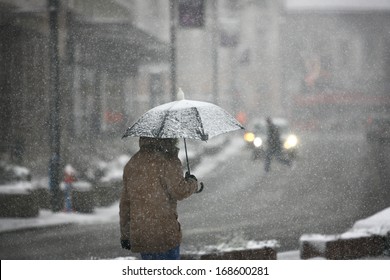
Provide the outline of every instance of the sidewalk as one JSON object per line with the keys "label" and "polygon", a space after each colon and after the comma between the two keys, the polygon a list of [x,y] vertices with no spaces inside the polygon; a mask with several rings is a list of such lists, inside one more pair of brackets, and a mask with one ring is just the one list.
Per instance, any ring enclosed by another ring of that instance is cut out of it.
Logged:
{"label": "sidewalk", "polygon": [[[0,218],[0,233],[22,229],[46,227],[50,226],[75,223],[76,224],[90,224],[109,223],[118,219],[118,214],[119,204],[118,202],[108,207],[102,207],[96,208],[93,214],[67,213],[53,213],[48,210],[40,210],[39,216],[35,218]],[[383,233],[390,231],[390,208],[388,208],[372,216],[362,220],[357,221],[348,233],[366,232]],[[277,260],[297,260],[301,259],[299,249],[294,251],[284,252],[277,252]],[[390,256],[386,256],[382,255],[377,257],[369,257],[363,259],[381,259],[390,260]],[[325,259],[321,257],[315,257],[314,259]],[[296,247],[300,247],[298,243]],[[248,241],[249,244],[252,241]]]}
{"label": "sidewalk", "polygon": [[[28,228],[32,228],[50,226],[62,224],[77,223],[82,224],[105,223],[118,219],[119,202],[117,202],[107,207],[96,207],[94,212],[89,214],[75,213],[54,213],[49,210],[40,209],[38,217],[26,218],[0,218],[0,233],[2,232]],[[191,170],[195,172],[198,177],[205,176],[208,172],[212,172],[216,168],[220,162],[225,160],[230,154],[236,152],[243,144],[240,134],[234,135],[224,135],[213,138],[206,143],[195,141],[187,141],[188,150],[188,154]],[[111,164],[110,168],[102,180],[111,182],[118,180],[122,181],[123,166],[130,157],[123,155]],[[186,160],[183,145],[181,142],[179,156],[184,166]],[[198,169],[196,167],[200,160],[200,154],[204,154],[213,155],[212,161],[205,156],[202,160],[202,164]],[[39,178],[37,184],[41,184],[48,185],[47,178],[43,178],[44,182],[39,182]],[[22,184],[18,184],[17,189],[21,189],[22,192],[26,187]],[[35,182],[26,184],[28,188],[32,188]],[[217,156],[214,155],[219,152]]]}

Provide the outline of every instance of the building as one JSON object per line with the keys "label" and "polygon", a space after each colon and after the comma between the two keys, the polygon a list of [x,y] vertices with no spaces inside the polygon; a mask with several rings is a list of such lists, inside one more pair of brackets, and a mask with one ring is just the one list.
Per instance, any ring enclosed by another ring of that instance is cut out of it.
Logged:
{"label": "building", "polygon": [[[335,1],[273,0],[58,0],[59,38],[58,43],[59,57],[61,158],[63,163],[69,162],[81,168],[88,166],[88,162],[95,159],[111,159],[131,147],[136,147],[136,141],[121,141],[121,133],[146,110],[173,99],[171,87],[171,30],[175,33],[176,75],[176,86],[182,88],[188,99],[202,100],[216,103],[234,115],[245,113],[249,119],[257,116],[276,115],[288,117],[296,124],[321,123],[331,127],[340,120],[358,120],[373,111],[387,111],[389,94],[390,56],[389,51],[390,5],[384,0]],[[50,90],[50,31],[48,5],[49,0],[0,0],[0,130],[0,157],[27,165],[36,173],[46,175],[50,152],[50,127],[53,108],[53,94]],[[190,17],[193,8],[198,21],[194,26],[183,20]],[[173,10],[175,20],[172,26],[170,17]],[[190,13],[183,17],[182,11]]]}
{"label": "building", "polygon": [[[155,34],[169,34],[169,24],[166,19],[169,12],[169,6],[159,1],[51,1],[58,3],[58,50],[60,119],[59,126],[62,164],[70,162],[80,167],[84,166],[84,162],[100,156],[113,157],[115,154],[101,148],[118,142],[129,121],[142,112],[142,108],[148,107],[151,99],[147,96],[158,81],[160,97],[154,97],[158,103],[162,99],[166,99],[164,93],[169,93],[169,86],[163,78],[168,71],[169,46],[166,41],[167,36],[160,38]],[[30,167],[34,174],[46,175],[51,151],[50,140],[54,93],[50,89],[51,65],[49,48],[50,44],[49,1],[43,0],[26,1],[22,0],[11,1],[0,0],[0,61],[2,66],[0,72],[0,117],[1,121],[0,152],[2,159]],[[154,26],[148,25],[147,13],[157,11],[160,17],[154,17]]]}
{"label": "building", "polygon": [[318,1],[294,0],[286,0],[283,15],[284,19],[281,30],[281,47],[283,104],[288,110],[289,115],[297,124],[325,129],[362,129],[364,123],[370,114],[389,112],[390,105],[390,2],[381,0],[369,1],[358,0],[354,1],[332,1],[328,0]]}

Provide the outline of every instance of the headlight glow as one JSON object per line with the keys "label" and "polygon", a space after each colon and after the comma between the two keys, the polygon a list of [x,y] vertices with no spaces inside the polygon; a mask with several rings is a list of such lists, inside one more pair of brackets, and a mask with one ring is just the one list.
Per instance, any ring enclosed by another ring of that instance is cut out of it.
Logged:
{"label": "headlight glow", "polygon": [[244,140],[248,142],[253,142],[255,138],[255,136],[252,132],[248,132],[244,134]]}
{"label": "headlight glow", "polygon": [[289,135],[284,143],[284,148],[286,149],[290,149],[294,147],[298,144],[298,139],[295,135],[291,134],[292,135]]}
{"label": "headlight glow", "polygon": [[256,137],[253,141],[254,146],[258,148],[259,147],[263,144],[261,143],[263,143],[261,138],[260,137]]}

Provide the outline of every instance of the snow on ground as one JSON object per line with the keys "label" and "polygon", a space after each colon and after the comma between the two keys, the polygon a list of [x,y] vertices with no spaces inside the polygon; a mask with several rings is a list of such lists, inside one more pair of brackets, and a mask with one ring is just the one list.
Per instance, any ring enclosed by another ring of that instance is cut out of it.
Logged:
{"label": "snow on ground", "polygon": [[[109,223],[119,219],[119,202],[118,202],[108,207],[96,207],[93,214],[71,213],[60,212],[58,213],[54,213],[49,210],[40,210],[38,217],[30,218],[0,218],[0,232],[9,231],[18,229],[50,226],[62,224],[75,223],[83,224],[104,223]],[[233,136],[224,149],[218,154],[211,158],[205,157],[199,168],[194,170],[194,174],[199,177],[205,176],[209,172],[213,171],[217,167],[219,163],[224,161],[231,156],[234,152],[238,152],[241,145],[243,144],[239,136],[235,137]],[[113,164],[111,167],[105,180],[108,180],[108,177],[112,178],[121,177],[123,170],[118,168],[119,164]],[[122,157],[117,161],[122,164],[130,158]],[[19,190],[24,188],[21,184]],[[228,135],[220,136],[223,137],[228,137]],[[30,189],[31,182],[28,185]]]}
{"label": "snow on ground", "polygon": [[385,234],[385,233],[390,231],[390,208],[387,208],[375,214],[370,217],[358,221],[353,225],[353,229],[356,230],[366,230],[375,231],[380,234]]}
{"label": "snow on ground", "polygon": [[94,214],[71,213],[63,212],[54,213],[49,210],[40,210],[38,217],[32,218],[0,218],[0,232],[10,231],[20,229],[29,228],[33,228],[51,226],[63,224],[68,224],[72,223],[83,224],[108,223],[114,221],[118,219],[119,211],[119,202],[118,202],[108,207],[95,208]]}
{"label": "snow on ground", "polygon": [[[54,213],[48,210],[40,210],[38,217],[32,218],[0,218],[0,232],[12,231],[13,230],[29,228],[44,227],[70,223],[83,224],[110,223],[116,220],[119,222],[119,202],[117,202],[108,207],[96,207],[93,214],[69,213],[62,212]],[[361,232],[380,233],[384,233],[390,230],[390,207],[378,213],[365,219],[357,221],[351,229],[345,235],[361,233]],[[193,173],[200,177],[205,176],[208,172],[212,172],[217,167],[219,163],[224,161],[230,157],[236,152],[240,151],[240,147],[244,144],[240,137],[232,137],[231,139],[221,152],[211,158],[205,157]],[[299,259],[299,251],[291,251],[278,253],[278,259],[283,259],[290,260]],[[214,248],[228,250],[229,244],[219,244]],[[255,241],[246,241],[246,246],[251,248],[258,245]],[[111,174],[117,174],[118,170],[113,170]]]}
{"label": "snow on ground", "polygon": [[2,194],[28,194],[30,190],[34,189],[33,188],[33,184],[32,183],[27,181],[23,181],[19,182],[15,181],[16,182],[12,182],[5,184],[1,185],[0,192]]}
{"label": "snow on ground", "polygon": [[219,166],[220,163],[225,161],[227,160],[233,155],[241,150],[241,148],[244,144],[244,143],[241,138],[237,137],[233,137],[227,146],[221,152],[217,154],[212,157],[205,157],[202,161],[194,171],[193,173],[198,177],[203,177],[212,172],[215,168]]}

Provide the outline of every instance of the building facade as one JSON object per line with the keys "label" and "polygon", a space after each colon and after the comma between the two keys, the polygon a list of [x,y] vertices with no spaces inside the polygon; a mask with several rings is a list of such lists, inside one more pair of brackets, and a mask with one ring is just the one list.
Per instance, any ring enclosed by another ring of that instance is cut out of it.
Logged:
{"label": "building facade", "polygon": [[[373,9],[366,5],[357,11],[354,7],[324,9],[313,1],[295,0],[198,0],[59,0],[58,20],[59,24],[58,50],[59,54],[61,160],[82,167],[90,160],[103,158],[110,159],[136,145],[136,141],[121,141],[122,132],[146,110],[173,99],[171,92],[171,30],[175,31],[175,54],[176,86],[182,88],[187,98],[216,103],[234,115],[244,112],[248,120],[258,116],[275,115],[288,117],[296,123],[304,121],[322,122],[332,116],[344,120],[343,112],[352,111],[358,115],[373,110],[386,111],[389,94],[390,56],[389,52],[390,6]],[[0,130],[0,158],[28,166],[36,173],[45,175],[50,154],[50,131],[53,94],[50,90],[50,29],[48,17],[48,0],[0,0]],[[186,26],[179,11],[187,11],[197,2],[198,13],[203,19],[195,26]]]}
{"label": "building facade", "polygon": [[362,129],[365,122],[370,115],[380,113],[384,114],[389,112],[390,106],[390,4],[382,1],[347,1],[346,5],[336,5],[331,1],[323,1],[321,5],[304,1],[287,1],[283,14],[284,22],[281,31],[281,58],[283,62],[282,81],[283,101],[291,119],[305,126],[312,126],[324,129]]}
{"label": "building facade", "polygon": [[[149,104],[151,88],[159,86],[158,96],[165,100],[169,92],[167,81],[169,47],[166,41],[166,36],[161,39],[147,31],[147,27],[140,29],[147,20],[140,17],[142,11],[157,3],[157,9],[160,1],[147,1],[150,6],[144,7],[146,1],[53,1],[58,3],[58,58],[59,123],[61,164],[71,163],[83,170],[86,162],[101,157],[109,159],[121,152],[126,152],[124,143],[120,143],[121,134],[125,129]],[[0,1],[0,59],[1,65],[0,80],[1,100],[0,104],[1,118],[0,159],[28,166],[35,174],[46,175],[51,153],[51,133],[54,94],[51,90],[50,30],[48,1]],[[151,27],[155,34],[163,34],[168,24],[165,15],[164,20],[155,19],[157,28]],[[165,4],[165,13],[169,12],[169,6]]]}

